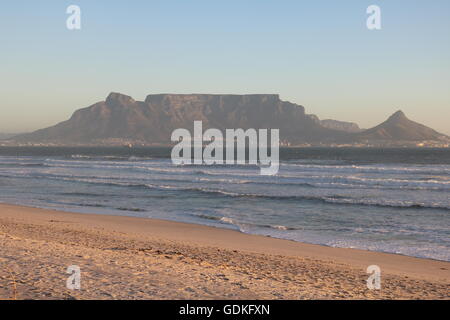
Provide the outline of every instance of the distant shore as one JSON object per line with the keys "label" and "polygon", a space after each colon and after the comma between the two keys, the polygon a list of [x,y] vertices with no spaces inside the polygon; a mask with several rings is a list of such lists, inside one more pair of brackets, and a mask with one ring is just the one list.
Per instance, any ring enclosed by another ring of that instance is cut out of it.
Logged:
{"label": "distant shore", "polygon": [[[235,231],[197,225],[142,218],[72,213],[0,204],[0,298],[35,299],[311,299],[449,299],[448,290],[450,283],[450,263],[361,250],[333,248],[245,234]],[[366,269],[370,265],[377,265],[382,269],[382,290],[369,290],[366,285],[367,276]],[[66,288],[67,266],[78,265],[81,270],[81,290],[70,290]]]}
{"label": "distant shore", "polygon": [[[387,148],[406,148],[429,149],[446,149],[450,148],[450,142],[420,141],[418,142],[404,141],[403,142],[387,143],[382,142],[376,143],[354,143],[348,144],[344,143],[340,144],[334,143],[326,144],[328,143],[318,144],[311,143],[299,144],[288,144],[280,143],[280,148],[350,148]],[[4,140],[0,139],[0,147],[22,148],[33,147],[37,148],[40,147],[48,148],[52,147],[57,148],[128,148],[171,148],[176,144],[172,143],[146,143],[132,142],[110,143],[101,142],[89,144],[74,144],[52,143],[19,143],[6,139]],[[206,146],[207,142],[203,145]]]}

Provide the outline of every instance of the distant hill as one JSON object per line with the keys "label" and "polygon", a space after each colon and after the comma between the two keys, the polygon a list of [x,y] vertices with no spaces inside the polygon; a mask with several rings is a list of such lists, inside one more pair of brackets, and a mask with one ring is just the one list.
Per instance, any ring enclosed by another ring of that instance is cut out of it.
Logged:
{"label": "distant hill", "polygon": [[413,141],[419,141],[436,140],[436,141],[448,139],[448,137],[430,128],[416,122],[409,120],[402,111],[398,111],[392,115],[383,123],[377,126],[359,133],[355,134],[354,138],[361,140],[390,140]]}
{"label": "distant hill", "polygon": [[347,132],[351,133],[364,131],[356,123],[350,122],[341,121],[329,119],[321,120],[315,115],[311,114],[310,117],[319,124],[324,127],[330,129]]}
{"label": "distant hill", "polygon": [[111,93],[105,100],[74,112],[71,118],[54,126],[26,134],[19,135],[12,138],[14,143],[49,144],[83,144],[88,145],[97,144],[106,145],[129,144],[169,144],[172,131],[178,128],[185,128],[192,131],[194,120],[203,120],[203,129],[214,128],[222,130],[229,128],[280,129],[280,138],[282,143],[296,145],[308,143],[317,144],[348,143],[374,140],[405,141],[438,140],[446,137],[431,129],[407,119],[402,112],[397,112],[382,124],[374,128],[362,131],[356,124],[332,120],[319,120],[316,116],[306,114],[303,106],[280,100],[279,96],[274,94],[234,95],[188,94],[164,94],[148,95],[145,101],[136,101],[129,96],[118,93]]}
{"label": "distant hill", "polygon": [[0,140],[6,139],[10,139],[9,138],[19,135],[16,133],[15,134],[9,133],[0,133]]}

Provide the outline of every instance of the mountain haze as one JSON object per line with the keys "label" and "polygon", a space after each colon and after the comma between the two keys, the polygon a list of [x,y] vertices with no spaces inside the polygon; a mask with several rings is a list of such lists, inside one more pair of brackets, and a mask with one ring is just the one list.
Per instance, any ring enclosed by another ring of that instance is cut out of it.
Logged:
{"label": "mountain haze", "polygon": [[364,130],[359,128],[358,124],[351,122],[342,121],[329,119],[321,120],[315,115],[313,114],[308,115],[317,123],[326,128],[341,131],[352,133],[356,132],[360,132]]}
{"label": "mountain haze", "polygon": [[8,133],[0,133],[0,140],[7,139],[11,138],[18,135],[16,132],[16,134]]}
{"label": "mountain haze", "polygon": [[70,119],[54,126],[14,137],[13,141],[17,143],[46,144],[100,144],[104,145],[136,143],[143,144],[171,144],[170,138],[173,131],[179,128],[186,128],[192,132],[194,121],[199,120],[203,121],[203,129],[214,128],[222,130],[235,128],[280,129],[280,139],[282,143],[296,145],[308,143],[317,144],[350,143],[365,141],[406,141],[439,140],[448,138],[427,127],[410,120],[400,111],[391,116],[387,121],[371,129],[362,130],[354,123],[332,120],[321,120],[316,116],[306,114],[303,106],[282,100],[275,94],[231,95],[197,94],[160,94],[148,95],[144,101],[136,101],[132,97],[118,93],[110,93],[105,100],[74,112]]}
{"label": "mountain haze", "polygon": [[173,94],[162,94],[150,95],[143,101],[136,101],[129,96],[117,93],[111,93],[105,100],[75,112],[70,119],[51,127],[15,137],[15,141],[24,142],[70,143],[81,143],[106,142],[115,139],[147,143],[169,143],[172,132],[178,128],[185,128],[192,131],[194,120],[203,120],[203,129],[216,128],[222,130],[229,128],[257,129],[264,128],[279,128],[281,140],[299,143],[310,141],[322,141],[334,136],[341,134],[341,132],[322,127],[305,114],[305,110],[303,106],[280,100],[278,95],[273,94],[245,95]]}

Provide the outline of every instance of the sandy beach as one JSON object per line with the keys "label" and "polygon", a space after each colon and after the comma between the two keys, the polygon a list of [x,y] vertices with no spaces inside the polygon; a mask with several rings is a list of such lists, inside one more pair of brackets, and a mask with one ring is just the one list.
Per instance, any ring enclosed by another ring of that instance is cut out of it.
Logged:
{"label": "sandy beach", "polygon": [[[236,231],[189,224],[149,219],[117,216],[71,213],[1,204],[0,209],[0,299],[260,299],[450,299],[450,263],[404,256],[351,249],[333,248],[265,237],[244,234]],[[378,265],[381,269],[381,290],[368,290],[366,283],[368,276],[365,269],[370,265]],[[81,290],[66,289],[67,268],[75,264],[81,268]]]}

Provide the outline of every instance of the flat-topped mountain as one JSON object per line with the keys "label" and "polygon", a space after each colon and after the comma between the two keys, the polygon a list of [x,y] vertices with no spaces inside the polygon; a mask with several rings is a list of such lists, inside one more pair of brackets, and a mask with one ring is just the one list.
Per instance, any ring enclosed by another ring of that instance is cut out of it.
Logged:
{"label": "flat-topped mountain", "polygon": [[184,128],[192,130],[194,120],[202,120],[204,129],[215,128],[222,130],[229,128],[257,129],[264,128],[279,128],[281,141],[289,141],[295,143],[300,143],[308,141],[322,141],[340,134],[340,132],[322,127],[306,115],[303,106],[280,100],[279,96],[274,94],[244,95],[177,94],[162,94],[150,95],[143,101],[136,101],[129,96],[117,93],[111,93],[105,100],[75,112],[70,119],[54,126],[31,133],[14,137],[18,142],[72,143],[92,143],[101,141],[106,142],[119,139],[123,140],[147,143],[169,143],[172,132],[178,128]]}
{"label": "flat-topped mountain", "polygon": [[194,94],[160,94],[148,95],[144,101],[136,101],[132,97],[118,93],[111,93],[105,100],[74,112],[71,118],[54,126],[14,137],[13,141],[17,143],[66,144],[100,144],[105,145],[131,143],[150,144],[170,144],[171,133],[176,129],[185,128],[192,131],[194,121],[202,120],[204,129],[215,128],[222,130],[235,128],[280,129],[280,142],[293,145],[307,143],[319,144],[348,143],[371,140],[407,141],[438,140],[445,137],[434,130],[409,120],[399,111],[382,124],[369,130],[361,131],[356,124],[332,120],[320,120],[315,116],[306,114],[303,106],[282,100],[275,94],[234,95]]}

